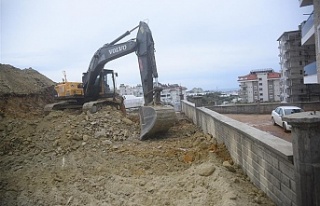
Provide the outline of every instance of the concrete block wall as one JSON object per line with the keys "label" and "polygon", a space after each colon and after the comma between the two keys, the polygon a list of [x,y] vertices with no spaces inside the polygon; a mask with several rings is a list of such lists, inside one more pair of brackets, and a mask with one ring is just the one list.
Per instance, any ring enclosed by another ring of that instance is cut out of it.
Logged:
{"label": "concrete block wall", "polygon": [[189,118],[192,119],[194,123],[202,128],[203,132],[211,134],[217,139],[219,143],[224,143],[228,149],[233,161],[242,168],[243,172],[249,177],[252,183],[263,191],[274,201],[276,205],[291,206],[296,205],[296,192],[294,174],[292,144],[267,133],[259,130],[203,107],[195,107],[194,104],[184,100],[181,104],[183,113]]}

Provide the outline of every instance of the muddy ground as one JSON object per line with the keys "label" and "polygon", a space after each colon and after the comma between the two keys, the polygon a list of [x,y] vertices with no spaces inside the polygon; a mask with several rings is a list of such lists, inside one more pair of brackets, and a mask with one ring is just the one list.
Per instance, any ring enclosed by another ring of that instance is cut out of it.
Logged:
{"label": "muddy ground", "polygon": [[109,106],[94,114],[74,110],[56,111],[44,116],[42,109],[46,103],[51,101],[50,96],[50,90],[40,88],[39,92],[4,92],[0,104],[2,112],[0,116],[0,205],[274,205],[265,195],[262,191],[258,190],[232,161],[224,145],[218,145],[215,138],[203,133],[180,114],[179,120],[167,133],[156,136],[152,140],[142,141],[137,139],[140,131],[138,114],[134,112],[129,113],[126,117],[119,111]]}

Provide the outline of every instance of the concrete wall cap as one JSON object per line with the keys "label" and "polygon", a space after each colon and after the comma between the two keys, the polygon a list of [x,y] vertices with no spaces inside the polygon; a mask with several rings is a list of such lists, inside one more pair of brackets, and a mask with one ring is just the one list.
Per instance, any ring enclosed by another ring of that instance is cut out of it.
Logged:
{"label": "concrete wall cap", "polygon": [[292,114],[287,116],[283,117],[283,120],[288,122],[289,124],[294,123],[320,123],[320,111],[316,111],[314,112],[304,112]]}

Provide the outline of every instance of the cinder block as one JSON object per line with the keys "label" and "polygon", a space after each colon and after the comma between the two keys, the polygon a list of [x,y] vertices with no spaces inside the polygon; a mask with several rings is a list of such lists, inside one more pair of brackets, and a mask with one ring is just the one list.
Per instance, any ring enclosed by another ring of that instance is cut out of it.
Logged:
{"label": "cinder block", "polygon": [[279,173],[282,175],[280,177],[282,178],[280,179],[282,184],[283,184],[287,187],[290,188],[290,183],[291,185],[290,180],[290,178],[286,175],[282,173]]}
{"label": "cinder block", "polygon": [[253,142],[247,138],[243,138],[242,145],[250,150],[251,150]]}
{"label": "cinder block", "polygon": [[286,197],[289,198],[292,202],[296,203],[296,194],[289,188],[283,184],[281,184],[281,190]]}
{"label": "cinder block", "polygon": [[262,167],[253,160],[252,163],[252,165],[255,171],[258,171],[256,172],[260,174],[258,175],[265,176],[265,171],[263,167]]}
{"label": "cinder block", "polygon": [[265,151],[263,157],[266,162],[267,162],[277,169],[279,169],[279,161],[277,157],[273,154],[270,152],[266,150]]}
{"label": "cinder block", "polygon": [[267,172],[264,174],[267,176],[265,176],[272,185],[280,190],[281,188],[280,180],[273,176],[271,173]]}
{"label": "cinder block", "polygon": [[282,191],[275,187],[272,187],[272,193],[276,196],[281,200],[281,203],[279,205],[287,206],[291,205],[292,201],[287,197],[286,197]]}
{"label": "cinder block", "polygon": [[290,179],[294,179],[295,178],[294,175],[294,168],[293,164],[283,161],[280,161],[279,164],[279,169],[283,174],[287,175]]}
{"label": "cinder block", "polygon": [[281,180],[281,173],[278,169],[274,167],[270,164],[264,160],[262,160],[263,164],[262,164],[266,172],[270,173],[271,174],[278,179]]}
{"label": "cinder block", "polygon": [[251,147],[251,151],[255,154],[261,158],[265,157],[264,156],[263,153],[264,155],[264,148],[260,146],[257,144],[253,144]]}
{"label": "cinder block", "polygon": [[270,197],[271,200],[278,206],[280,206],[282,202],[279,197],[277,197],[269,188],[266,193],[268,197]]}

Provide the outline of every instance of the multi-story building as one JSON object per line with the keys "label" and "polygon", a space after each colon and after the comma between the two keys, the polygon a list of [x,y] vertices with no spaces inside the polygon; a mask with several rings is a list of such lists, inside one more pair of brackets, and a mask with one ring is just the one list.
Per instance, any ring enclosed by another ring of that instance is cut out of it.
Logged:
{"label": "multi-story building", "polygon": [[143,97],[143,89],[141,84],[138,84],[138,85],[134,87],[122,84],[120,84],[119,89],[119,93],[122,95],[133,95],[137,97]]}
{"label": "multi-story building", "polygon": [[180,100],[186,98],[186,92],[187,88],[180,86],[177,84],[160,84],[160,87],[163,89],[161,93],[161,101],[167,104],[173,105],[175,109],[178,110],[180,109]]}
{"label": "multi-story building", "polygon": [[301,34],[301,44],[304,46],[314,46],[314,53],[309,54],[311,55],[316,57],[310,59],[313,61],[309,61],[307,65],[305,65],[304,70],[304,81],[309,91],[309,97],[310,101],[320,101],[320,0],[300,0],[300,7],[309,6],[313,6],[313,12],[309,16],[307,20],[302,23]]}
{"label": "multi-story building", "polygon": [[313,46],[315,47],[315,51],[310,55],[315,55],[316,58],[311,62],[311,60],[304,68],[305,76],[304,80],[305,84],[311,84],[315,83],[319,84],[320,82],[320,1],[318,0],[299,0],[300,4],[300,7],[311,6],[313,6],[313,11],[309,16],[307,20],[302,23],[301,34],[301,44],[304,46]]}
{"label": "multi-story building", "polygon": [[306,86],[303,81],[304,75],[304,71],[303,69],[306,64],[308,64],[308,57],[304,54],[314,51],[314,47],[310,48],[305,46],[301,46],[301,30],[297,30],[293,31],[284,32],[278,39],[279,45],[280,68],[281,67],[280,74],[281,72],[280,89],[280,97],[282,102],[301,102],[304,98],[302,97],[306,96],[307,92]]}
{"label": "multi-story building", "polygon": [[243,100],[241,101],[247,103],[258,102],[271,102],[280,101],[280,89],[279,85],[280,79],[280,73],[275,72],[271,69],[263,69],[259,70],[253,70],[247,75],[238,77],[238,81],[240,85],[239,97]]}
{"label": "multi-story building", "polygon": [[281,72],[280,89],[280,98],[282,102],[295,102],[312,101],[316,95],[314,91],[318,86],[311,83],[306,84],[306,82],[304,82],[305,72],[304,68],[308,66],[311,63],[315,61],[315,45],[301,45],[301,24],[298,30],[285,32],[278,38],[279,46],[280,67],[281,67],[280,74]]}

